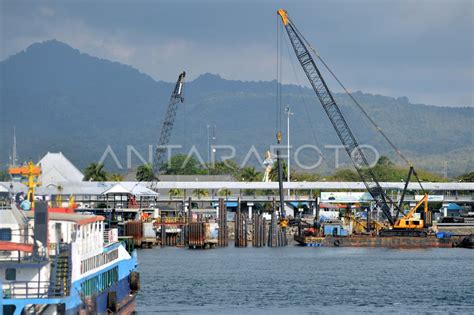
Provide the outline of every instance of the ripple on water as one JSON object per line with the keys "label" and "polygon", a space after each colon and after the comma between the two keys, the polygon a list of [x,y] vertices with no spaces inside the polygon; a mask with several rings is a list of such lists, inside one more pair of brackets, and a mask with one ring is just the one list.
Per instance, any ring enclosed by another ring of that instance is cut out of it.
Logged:
{"label": "ripple on water", "polygon": [[474,250],[438,249],[404,251],[379,248],[307,248],[290,246],[285,248],[253,248],[237,249],[233,247],[204,251],[200,251],[172,248],[140,250],[139,254],[142,289],[137,299],[137,309],[138,313],[201,314],[213,313],[230,314],[253,314],[268,313],[275,314],[361,313],[424,313],[439,312],[474,313]]}

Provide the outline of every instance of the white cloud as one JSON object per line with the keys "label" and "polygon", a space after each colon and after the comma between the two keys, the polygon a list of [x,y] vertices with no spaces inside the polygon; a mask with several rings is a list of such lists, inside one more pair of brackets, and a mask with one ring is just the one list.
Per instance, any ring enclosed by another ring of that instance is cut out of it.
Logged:
{"label": "white cloud", "polygon": [[[160,38],[163,30],[157,31],[157,35],[152,37],[128,30],[126,23],[118,29],[88,24],[82,18],[72,18],[45,6],[40,6],[34,15],[23,15],[11,16],[4,14],[2,25],[7,30],[2,30],[0,55],[2,59],[23,49],[32,43],[55,38],[91,55],[131,65],[159,80],[174,81],[178,72],[186,69],[191,79],[205,72],[217,73],[228,79],[249,80],[273,80],[276,76],[276,53],[273,39],[259,42],[237,42],[233,45],[220,44],[219,41],[199,41],[189,37]],[[444,86],[446,80],[463,80],[472,82],[472,62],[461,70],[448,62],[441,65],[427,63],[423,66],[416,65],[416,58],[407,61],[407,66],[391,65],[389,61],[359,60],[347,50],[347,61],[331,55],[329,61],[344,82],[351,88],[368,92],[376,91],[397,97],[406,95],[413,101],[442,105],[452,100],[451,104],[472,105],[472,90],[457,94],[441,93],[438,86]],[[461,15],[465,17],[462,6],[450,6],[443,2],[396,2],[391,7],[396,11],[386,15],[386,23],[380,26],[379,33],[387,32],[396,35],[390,39],[411,32],[414,37],[421,35],[426,31],[452,23]],[[298,73],[299,83],[295,77],[285,47],[284,82],[307,85],[307,81],[293,55],[291,57]],[[407,85],[400,73],[404,73],[406,77],[423,83],[423,78],[432,78],[432,86],[413,84]],[[330,53],[335,50],[341,56],[341,50],[335,46],[324,49]],[[372,49],[370,46],[362,49]]]}

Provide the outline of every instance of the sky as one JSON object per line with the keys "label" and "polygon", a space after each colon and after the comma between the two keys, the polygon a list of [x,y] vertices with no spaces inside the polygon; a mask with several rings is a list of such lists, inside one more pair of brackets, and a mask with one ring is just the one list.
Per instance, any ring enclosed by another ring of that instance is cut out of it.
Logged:
{"label": "sky", "polygon": [[[130,65],[158,80],[175,81],[179,72],[184,69],[191,80],[207,72],[218,74],[227,79],[248,81],[271,80],[276,79],[277,27],[282,27],[275,14],[278,8],[285,8],[297,27],[350,90],[397,97],[407,96],[411,102],[445,106],[474,106],[473,95],[474,86],[473,71],[474,44],[473,35],[473,0],[421,1],[396,0],[266,1],[147,1],[143,0],[131,1],[20,1],[0,0],[0,60],[4,60],[35,42],[57,39],[91,55]],[[308,84],[298,64],[292,51],[288,51],[285,43],[283,50],[283,83]],[[292,64],[297,69],[296,76]],[[337,92],[337,86],[331,86]]]}

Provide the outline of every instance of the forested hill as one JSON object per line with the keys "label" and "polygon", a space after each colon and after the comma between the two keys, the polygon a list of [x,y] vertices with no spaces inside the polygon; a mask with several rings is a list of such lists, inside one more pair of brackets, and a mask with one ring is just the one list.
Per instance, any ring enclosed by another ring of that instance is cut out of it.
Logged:
{"label": "forested hill", "polygon": [[[149,76],[129,66],[87,55],[63,43],[54,40],[35,44],[0,63],[1,112],[0,159],[2,165],[7,164],[12,141],[13,126],[16,125],[19,158],[23,160],[30,158],[36,160],[47,152],[61,151],[78,167],[83,168],[90,162],[99,160],[109,144],[122,164],[126,168],[127,145],[132,145],[144,158],[148,157],[148,145],[156,144],[161,123],[173,84],[155,80]],[[275,143],[276,108],[275,103],[275,82],[247,82],[227,80],[212,74],[203,74],[185,85],[185,103],[179,107],[171,143],[184,145],[186,152],[194,143],[205,160],[207,156],[208,125],[215,125],[216,144],[233,145],[236,149],[236,160],[240,162],[252,146],[262,153]],[[355,96],[369,113],[404,153],[413,159],[417,166],[443,174],[447,171],[450,177],[472,170],[474,153],[473,144],[474,107],[441,107],[410,103],[406,97],[395,98],[356,92]],[[305,144],[317,144],[322,150],[325,160],[318,172],[328,172],[334,165],[335,151],[323,147],[340,143],[321,106],[309,88],[285,85],[283,89],[283,104],[292,104],[292,143],[295,148]],[[386,143],[345,95],[335,94],[360,143],[371,145],[384,155],[393,156]],[[300,159],[308,164],[318,159],[314,151],[301,151]],[[107,167],[113,167],[112,159],[107,159]],[[135,157],[133,164],[142,163]]]}

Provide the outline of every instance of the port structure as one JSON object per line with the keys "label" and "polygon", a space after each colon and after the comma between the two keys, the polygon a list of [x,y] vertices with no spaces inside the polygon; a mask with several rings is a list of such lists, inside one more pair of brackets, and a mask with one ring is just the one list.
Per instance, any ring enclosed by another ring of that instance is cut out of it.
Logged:
{"label": "port structure", "polygon": [[[314,53],[354,101],[362,109],[357,102],[337,78],[327,65],[299,31],[290,18],[285,10],[281,9],[276,12],[280,17],[291,43],[297,58],[336,132],[364,185],[374,200],[377,207],[381,209],[389,223],[391,228],[396,227],[398,222],[398,218],[403,200],[401,200],[399,205],[392,201],[382,188],[376,175],[370,167],[369,163],[349,125],[343,115],[320,71],[310,51]],[[370,117],[368,117],[371,122],[402,158],[406,159]],[[411,163],[410,168],[403,195],[405,194],[408,183],[412,174],[418,178]],[[392,216],[391,209],[396,210],[396,215]],[[404,229],[411,235],[409,229]],[[363,112],[368,116],[364,110]]]}
{"label": "port structure", "polygon": [[165,159],[167,150],[167,146],[170,140],[172,130],[174,125],[178,104],[184,102],[183,92],[185,77],[186,73],[184,71],[179,74],[177,81],[171,95],[165,118],[163,119],[161,131],[153,162],[152,170],[154,175],[153,180],[149,182],[148,188],[152,189],[156,189],[156,183],[159,179],[159,176],[163,169],[165,165]]}

